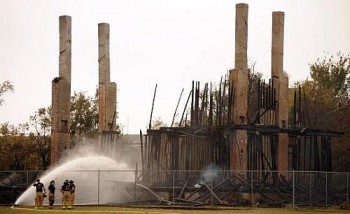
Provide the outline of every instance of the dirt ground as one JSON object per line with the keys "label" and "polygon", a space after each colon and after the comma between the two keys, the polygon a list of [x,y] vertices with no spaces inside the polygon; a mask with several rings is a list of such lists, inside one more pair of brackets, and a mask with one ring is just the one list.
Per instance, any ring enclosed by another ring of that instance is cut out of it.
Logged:
{"label": "dirt ground", "polygon": [[131,208],[119,207],[97,206],[78,206],[71,210],[63,210],[59,207],[54,207],[54,210],[49,210],[46,206],[42,209],[35,209],[32,207],[15,207],[13,208],[4,206],[0,208],[0,214],[17,214],[52,213],[63,213],[67,214],[71,213],[76,214],[84,213],[88,214],[99,213],[104,213],[108,214],[112,213],[119,214],[181,214],[193,214],[197,213],[204,214],[236,214],[240,213],[244,214],[251,213],[268,214],[287,213],[285,214],[293,213],[304,214],[319,213],[350,213],[350,211],[343,210],[330,208],[318,209],[309,209],[305,208],[301,209],[281,208],[237,208],[223,207],[215,208],[211,207],[205,208],[191,208],[183,209],[185,208],[178,209],[170,208],[172,209],[158,208],[143,208],[137,207]]}

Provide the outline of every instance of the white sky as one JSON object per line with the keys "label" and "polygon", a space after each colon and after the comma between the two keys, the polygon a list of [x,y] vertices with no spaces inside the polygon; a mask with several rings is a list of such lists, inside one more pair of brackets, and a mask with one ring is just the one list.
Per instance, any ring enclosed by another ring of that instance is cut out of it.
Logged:
{"label": "white sky", "polygon": [[5,103],[0,109],[0,124],[7,121],[13,124],[28,122],[29,118],[38,108],[51,105],[51,80],[58,75],[58,63],[59,47],[58,21],[60,15],[70,15],[72,19],[72,91],[84,91],[93,96],[98,82],[98,23],[105,22],[110,24],[111,81],[116,82],[118,87],[118,102],[119,122],[123,125],[124,133],[138,133],[139,129],[145,130],[148,124],[154,87],[158,82],[158,88],[153,117],[160,117],[170,125],[181,89],[185,88],[182,101],[179,107],[180,117],[193,80],[204,82],[218,82],[227,70],[234,67],[234,48],[235,4],[242,2],[249,3],[248,59],[252,62],[256,61],[256,70],[263,73],[266,77],[270,77],[271,33],[272,11],[285,11],[284,70],[288,72],[291,82],[305,79],[309,74],[308,65],[328,52],[334,54],[339,51],[350,54],[350,1],[344,0],[266,0],[262,1],[206,0],[95,0],[59,0],[0,0],[0,82],[11,80],[15,87],[15,93],[5,94]]}

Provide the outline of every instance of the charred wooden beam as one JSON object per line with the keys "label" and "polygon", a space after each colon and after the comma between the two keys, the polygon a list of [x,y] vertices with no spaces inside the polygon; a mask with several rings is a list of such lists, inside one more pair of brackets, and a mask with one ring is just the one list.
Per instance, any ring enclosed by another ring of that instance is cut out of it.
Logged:
{"label": "charred wooden beam", "polygon": [[171,125],[172,128],[173,126],[176,115],[179,104],[181,100],[181,98],[184,90],[183,88],[180,94],[180,96],[177,103],[173,117]]}
{"label": "charred wooden beam", "polygon": [[152,127],[152,117],[153,113],[154,105],[156,95],[157,87],[157,83],[154,90],[154,94],[153,98],[151,111],[149,125],[149,129],[153,128]]}

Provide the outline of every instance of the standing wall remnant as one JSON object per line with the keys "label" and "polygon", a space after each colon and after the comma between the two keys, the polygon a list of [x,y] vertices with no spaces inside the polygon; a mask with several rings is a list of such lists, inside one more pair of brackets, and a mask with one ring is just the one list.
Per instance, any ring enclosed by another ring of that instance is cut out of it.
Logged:
{"label": "standing wall remnant", "polygon": [[[284,38],[284,12],[272,12],[272,38],[271,61],[271,74],[274,87],[276,94],[277,99],[276,108],[276,116],[275,125],[281,128],[287,128],[288,124],[288,77],[284,74],[283,69],[283,60]],[[287,133],[278,133],[278,171],[288,171],[288,137]]]}
{"label": "standing wall remnant", "polygon": [[116,125],[116,97],[117,97],[116,93],[117,87],[116,83],[110,81],[110,60],[109,47],[110,29],[108,23],[98,23],[98,37],[99,45],[98,43],[99,55],[98,61],[99,63],[99,132],[108,131],[115,131]]}
{"label": "standing wall remnant", "polygon": [[65,150],[70,148],[70,105],[71,83],[71,16],[59,16],[59,36],[60,34],[59,43],[59,77],[54,78],[52,82],[52,105],[51,138],[51,165],[55,165],[58,162]]}
{"label": "standing wall remnant", "polygon": [[[235,69],[230,70],[230,81],[234,88],[234,94],[233,103],[231,112],[233,124],[239,125],[240,124],[242,125],[247,124],[248,100],[248,82],[247,59],[247,52],[248,30],[248,5],[243,3],[239,4],[236,4],[236,11],[235,34]],[[231,163],[230,165],[232,170],[247,170],[247,130],[236,130],[236,137],[231,148]]]}

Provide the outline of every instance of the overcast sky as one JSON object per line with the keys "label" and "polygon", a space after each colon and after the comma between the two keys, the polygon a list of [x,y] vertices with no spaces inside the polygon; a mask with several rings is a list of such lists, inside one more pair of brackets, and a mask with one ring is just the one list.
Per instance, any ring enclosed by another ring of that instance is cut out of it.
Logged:
{"label": "overcast sky", "polygon": [[153,117],[161,119],[170,124],[181,89],[185,89],[179,108],[181,113],[193,80],[201,81],[202,85],[206,82],[218,82],[221,76],[234,66],[234,48],[235,4],[242,2],[249,3],[248,38],[248,57],[250,63],[256,62],[256,70],[264,74],[266,78],[270,77],[271,63],[271,33],[272,11],[285,11],[284,70],[290,75],[290,83],[308,78],[309,72],[309,64],[328,53],[333,54],[339,51],[350,54],[350,1],[344,0],[273,0],[269,1],[199,0],[117,0],[110,1],[98,0],[64,1],[36,0],[0,0],[0,82],[11,80],[15,88],[15,92],[6,94],[4,105],[0,107],[0,123],[7,122],[14,124],[28,122],[30,116],[39,108],[51,105],[51,80],[58,75],[59,38],[58,29],[59,15],[68,15],[72,17],[72,91],[84,91],[93,96],[98,82],[98,23],[105,22],[110,24],[111,81],[117,82],[118,90],[117,94],[119,118],[117,122],[122,124],[124,133],[137,133],[141,129],[145,131],[149,119],[154,87],[158,82],[158,88]]}

